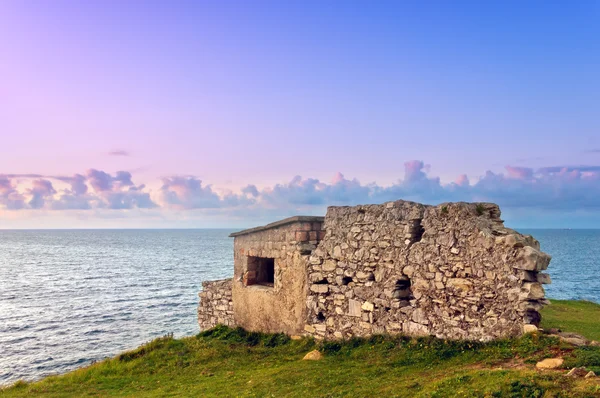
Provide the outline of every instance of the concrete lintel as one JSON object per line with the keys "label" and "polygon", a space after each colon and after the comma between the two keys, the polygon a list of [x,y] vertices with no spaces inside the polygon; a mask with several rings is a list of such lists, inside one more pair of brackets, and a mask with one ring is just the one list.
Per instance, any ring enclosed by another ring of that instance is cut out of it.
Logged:
{"label": "concrete lintel", "polygon": [[262,231],[278,227],[292,223],[303,222],[324,222],[325,217],[319,216],[294,216],[288,218],[271,223],[266,225],[248,229],[237,232],[231,233],[228,237],[235,237]]}

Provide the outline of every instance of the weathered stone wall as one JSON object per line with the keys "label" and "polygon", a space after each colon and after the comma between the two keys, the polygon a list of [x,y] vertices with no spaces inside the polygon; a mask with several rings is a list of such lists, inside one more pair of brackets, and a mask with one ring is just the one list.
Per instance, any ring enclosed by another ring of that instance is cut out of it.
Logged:
{"label": "weathered stone wall", "polygon": [[203,290],[199,293],[200,303],[198,310],[198,321],[200,330],[208,329],[220,324],[230,326],[234,326],[232,294],[232,279],[224,279],[226,280],[206,281],[202,283]]}
{"label": "weathered stone wall", "polygon": [[[248,231],[235,234],[234,249],[234,265],[233,298],[235,324],[249,330],[269,332],[282,332],[290,334],[296,334],[302,331],[306,320],[307,270],[308,258],[324,234],[322,230],[322,217],[298,217]],[[249,268],[249,257],[274,258],[275,269],[274,282],[272,286],[248,283],[256,278],[254,271]]]}
{"label": "weathered stone wall", "polygon": [[522,334],[524,324],[538,324],[540,319],[538,311],[545,302],[541,283],[550,283],[549,276],[538,272],[547,268],[551,257],[539,251],[539,243],[530,236],[524,236],[503,226],[498,206],[491,204],[448,203],[436,206],[427,206],[411,202],[397,201],[384,204],[349,207],[330,207],[325,218],[325,236],[309,259],[308,270],[309,289],[306,297],[306,318],[305,333],[320,338],[343,338],[380,333],[403,333],[411,335],[434,335],[441,338],[485,340]]}

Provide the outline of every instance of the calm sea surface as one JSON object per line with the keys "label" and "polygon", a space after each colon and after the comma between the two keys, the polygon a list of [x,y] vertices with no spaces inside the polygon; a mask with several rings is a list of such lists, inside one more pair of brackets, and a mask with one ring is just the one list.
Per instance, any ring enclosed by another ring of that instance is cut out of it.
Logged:
{"label": "calm sea surface", "polygon": [[[229,230],[81,230],[59,231],[0,231],[0,385],[23,379],[30,380],[51,374],[64,372],[137,346],[156,337],[172,332],[178,337],[197,333],[196,312],[201,281],[231,277],[233,264],[232,239],[228,238]],[[550,298],[585,299],[600,302],[600,230],[521,230],[534,235],[541,243],[543,250],[553,256],[549,271],[554,283],[546,288]]]}

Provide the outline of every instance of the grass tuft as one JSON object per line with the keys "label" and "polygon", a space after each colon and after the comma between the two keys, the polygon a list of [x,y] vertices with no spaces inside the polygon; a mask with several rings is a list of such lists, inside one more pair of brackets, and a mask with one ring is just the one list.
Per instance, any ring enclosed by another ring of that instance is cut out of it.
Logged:
{"label": "grass tuft", "polygon": [[482,216],[484,214],[485,210],[485,206],[482,204],[477,204],[476,207],[476,211],[478,216]]}

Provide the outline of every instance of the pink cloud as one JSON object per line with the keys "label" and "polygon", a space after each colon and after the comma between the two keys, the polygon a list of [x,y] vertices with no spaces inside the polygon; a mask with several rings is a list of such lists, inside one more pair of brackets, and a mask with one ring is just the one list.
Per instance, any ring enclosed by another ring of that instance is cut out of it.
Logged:
{"label": "pink cloud", "polygon": [[[290,181],[259,190],[256,185],[248,184],[237,193],[233,192],[220,193],[195,176],[172,176],[163,178],[161,188],[154,193],[144,185],[136,185],[130,172],[122,171],[112,174],[91,168],[84,175],[78,174],[69,177],[30,175],[35,178],[14,175],[0,175],[0,208],[15,210],[27,208],[59,210],[78,209],[94,209],[119,210],[156,208],[185,210],[202,209],[228,209],[235,214],[271,211],[278,209],[279,213],[296,209],[322,208],[328,205],[348,205],[360,203],[377,203],[400,199],[413,200],[429,203],[438,203],[448,201],[492,201],[509,208],[527,208],[600,211],[600,167],[594,166],[547,167],[536,170],[530,168],[507,166],[505,173],[486,172],[481,178],[471,180],[465,175],[461,175],[453,183],[443,184],[438,177],[429,177],[424,161],[415,160],[404,163],[404,177],[388,187],[372,183],[364,184],[356,179],[348,179],[341,173],[336,173],[329,184],[314,178],[293,177]],[[30,187],[19,190],[13,182],[15,178],[30,178]],[[68,188],[56,189],[53,184],[53,179],[68,184]]]}

